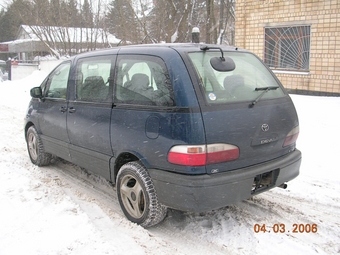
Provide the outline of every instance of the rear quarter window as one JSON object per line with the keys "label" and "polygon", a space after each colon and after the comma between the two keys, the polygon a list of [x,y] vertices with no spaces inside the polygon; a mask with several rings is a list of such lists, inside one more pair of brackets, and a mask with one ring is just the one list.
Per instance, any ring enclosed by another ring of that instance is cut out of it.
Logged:
{"label": "rear quarter window", "polygon": [[127,104],[158,106],[174,106],[175,104],[174,96],[172,86],[169,75],[163,60],[157,57],[141,55],[122,55],[118,57],[117,64],[117,71],[115,89],[115,102]]}

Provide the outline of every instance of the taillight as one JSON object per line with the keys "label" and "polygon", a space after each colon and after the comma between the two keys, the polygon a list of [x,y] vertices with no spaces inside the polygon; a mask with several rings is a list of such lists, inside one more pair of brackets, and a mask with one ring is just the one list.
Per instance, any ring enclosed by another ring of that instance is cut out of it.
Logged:
{"label": "taillight", "polygon": [[299,134],[299,126],[298,126],[294,128],[287,134],[287,135],[284,142],[283,147],[289,146],[290,145],[296,142],[297,139]]}
{"label": "taillight", "polygon": [[239,156],[239,151],[238,147],[233,145],[227,144],[210,144],[208,145],[180,145],[172,147],[169,152],[168,157],[168,161],[174,164],[190,166],[201,166],[218,163],[230,161],[237,159]]}
{"label": "taillight", "polygon": [[208,150],[207,156],[207,160],[206,164],[211,164],[230,161],[237,159],[239,156],[239,149],[237,146],[229,144],[210,144],[208,145],[207,146],[207,152]]}

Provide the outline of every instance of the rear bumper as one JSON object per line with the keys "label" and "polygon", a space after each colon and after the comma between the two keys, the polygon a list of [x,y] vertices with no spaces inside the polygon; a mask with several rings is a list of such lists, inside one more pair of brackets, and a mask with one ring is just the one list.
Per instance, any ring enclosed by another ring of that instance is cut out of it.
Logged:
{"label": "rear bumper", "polygon": [[219,208],[235,203],[248,198],[252,196],[251,191],[255,176],[275,170],[279,172],[275,183],[270,188],[276,187],[284,183],[293,179],[299,175],[299,170],[301,162],[301,152],[298,150],[287,155],[274,160],[253,166],[222,173],[207,175],[185,175],[153,169],[149,169],[149,173],[154,183],[157,193],[159,201],[163,204],[171,208],[186,211],[201,212]]}

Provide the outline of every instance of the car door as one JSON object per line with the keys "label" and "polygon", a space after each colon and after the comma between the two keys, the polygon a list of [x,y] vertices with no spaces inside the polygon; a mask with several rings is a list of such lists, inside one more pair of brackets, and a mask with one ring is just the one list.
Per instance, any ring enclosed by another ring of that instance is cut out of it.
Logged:
{"label": "car door", "polygon": [[38,110],[38,115],[39,127],[46,151],[52,152],[55,155],[70,160],[68,149],[69,140],[66,128],[66,121],[68,101],[67,100],[67,89],[71,64],[72,62],[68,61],[59,65],[45,80],[42,85],[43,98],[40,102]]}
{"label": "car door", "polygon": [[165,63],[160,57],[144,55],[120,54],[117,59],[114,93],[114,106],[112,110],[111,123],[111,140],[113,152],[118,155],[125,152],[128,152],[138,156],[146,167],[155,168],[165,167],[169,164],[166,157],[169,149],[168,145],[172,143],[172,138],[169,137],[175,127],[172,123],[175,104],[174,95],[171,83]]}
{"label": "car door", "polygon": [[75,97],[69,102],[67,124],[68,132],[71,144],[71,152],[72,162],[84,167],[110,180],[109,162],[112,156],[112,152],[110,140],[110,120],[112,105],[112,89],[111,78],[113,74],[113,68],[115,60],[115,56],[111,55],[110,56],[88,57],[77,60],[76,72]]}

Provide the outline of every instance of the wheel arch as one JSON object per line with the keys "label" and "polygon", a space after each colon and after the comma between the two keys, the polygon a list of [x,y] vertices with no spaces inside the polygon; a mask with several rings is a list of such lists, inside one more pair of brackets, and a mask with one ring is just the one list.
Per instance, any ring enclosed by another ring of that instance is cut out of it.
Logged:
{"label": "wheel arch", "polygon": [[33,122],[28,122],[25,124],[24,131],[25,139],[27,142],[27,133],[28,129],[32,126],[35,126]]}
{"label": "wheel arch", "polygon": [[140,157],[138,157],[135,153],[129,152],[121,152],[115,160],[111,160],[111,182],[116,183],[116,179],[119,171],[122,166],[127,163],[135,161],[139,161],[145,166],[144,162],[142,161]]}

